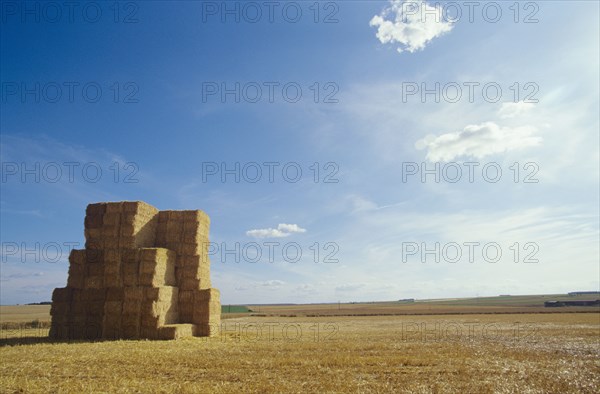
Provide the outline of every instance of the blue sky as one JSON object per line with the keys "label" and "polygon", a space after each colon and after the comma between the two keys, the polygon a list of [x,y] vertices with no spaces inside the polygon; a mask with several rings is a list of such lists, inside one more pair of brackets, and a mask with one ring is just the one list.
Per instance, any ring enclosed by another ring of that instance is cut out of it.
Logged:
{"label": "blue sky", "polygon": [[[0,304],[49,301],[52,289],[66,285],[68,244],[84,245],[83,218],[86,204],[98,201],[143,200],[161,209],[202,209],[211,216],[212,279],[225,303],[335,302],[562,292],[600,288],[599,211],[599,5],[591,1],[477,2],[470,17],[467,3],[380,1],[307,2],[276,2],[271,21],[264,2],[119,2],[78,2],[72,13],[62,2],[54,10],[42,2],[1,2],[1,228],[2,251]],[[439,183],[432,174],[421,177],[421,169],[439,169]],[[220,176],[221,165],[240,174]],[[434,250],[439,245],[439,261],[422,250]],[[256,244],[263,258],[252,261]],[[469,262],[468,245],[474,245],[473,262]],[[270,246],[274,252],[273,262],[267,260]],[[297,248],[303,255],[294,263]]]}

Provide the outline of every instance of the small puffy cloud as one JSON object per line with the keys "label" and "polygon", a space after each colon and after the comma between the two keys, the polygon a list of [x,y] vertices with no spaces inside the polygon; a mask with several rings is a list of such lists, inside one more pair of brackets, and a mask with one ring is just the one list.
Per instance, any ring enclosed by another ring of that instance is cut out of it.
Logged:
{"label": "small puffy cloud", "polygon": [[502,118],[513,118],[521,115],[528,111],[534,107],[534,103],[528,103],[521,101],[517,102],[504,102],[498,112],[498,115]]}
{"label": "small puffy cloud", "polygon": [[477,125],[468,125],[461,131],[448,133],[437,136],[428,136],[415,144],[417,149],[427,149],[426,159],[432,162],[443,161],[447,162],[459,157],[471,157],[479,159],[489,155],[538,145],[543,141],[541,137],[533,136],[537,129],[531,126],[514,127],[501,127],[493,122],[487,122]]}
{"label": "small puffy cloud", "polygon": [[296,224],[285,224],[281,223],[283,224],[279,224],[277,228],[257,229],[248,230],[245,235],[257,238],[280,238],[289,236],[294,233],[303,233],[307,231]]}
{"label": "small puffy cloud", "polygon": [[451,31],[453,27],[452,23],[444,19],[442,7],[438,4],[432,5],[423,0],[417,1],[395,0],[390,0],[390,6],[384,9],[380,14],[373,17],[370,22],[370,26],[377,28],[376,36],[382,44],[392,44],[397,43],[401,45],[396,49],[400,52],[407,51],[412,53],[418,50],[423,50],[428,43],[435,38]]}

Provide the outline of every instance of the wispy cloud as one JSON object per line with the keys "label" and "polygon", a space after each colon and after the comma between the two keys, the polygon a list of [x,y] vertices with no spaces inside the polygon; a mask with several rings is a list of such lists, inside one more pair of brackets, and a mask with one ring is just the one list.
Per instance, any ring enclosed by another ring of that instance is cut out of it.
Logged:
{"label": "wispy cloud", "polygon": [[426,159],[432,162],[443,161],[447,162],[460,157],[467,157],[479,159],[493,154],[540,145],[542,138],[534,135],[538,130],[532,126],[510,127],[502,127],[493,122],[485,122],[480,124],[468,125],[461,131],[447,133],[437,136],[428,136],[418,141],[415,145],[417,149],[427,149]]}
{"label": "wispy cloud", "polygon": [[532,103],[528,103],[521,101],[518,102],[507,102],[503,103],[498,113],[501,118],[513,118],[521,115],[532,109],[536,105]]}

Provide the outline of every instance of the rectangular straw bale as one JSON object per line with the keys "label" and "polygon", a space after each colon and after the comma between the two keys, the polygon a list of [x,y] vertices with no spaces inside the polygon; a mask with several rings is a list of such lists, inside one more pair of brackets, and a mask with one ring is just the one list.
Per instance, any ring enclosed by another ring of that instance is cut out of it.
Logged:
{"label": "rectangular straw bale", "polygon": [[[65,340],[69,339],[68,329],[68,325],[64,324],[61,322],[56,322],[52,321],[49,333],[49,337],[52,339],[57,340]],[[164,338],[167,339],[171,339],[169,338]]]}
{"label": "rectangular straw bale", "polygon": [[70,251],[69,258],[69,263],[72,265],[81,265],[85,264],[87,260],[86,251],[85,249],[73,249]]}
{"label": "rectangular straw bale", "polygon": [[[87,299],[87,295],[85,300],[81,299],[72,301],[71,306],[71,313],[76,314],[84,314],[88,311],[84,308],[86,308],[88,300]],[[86,293],[81,293],[84,294],[88,294]]]}
{"label": "rectangular straw bale", "polygon": [[83,339],[90,340],[102,339],[102,320],[94,320],[92,321],[87,321],[83,329]]}
{"label": "rectangular straw bale", "polygon": [[140,338],[142,338],[152,340],[158,340],[160,337],[159,329],[158,327],[141,325],[140,328]]}
{"label": "rectangular straw bale", "polygon": [[70,303],[72,300],[73,295],[73,291],[72,288],[66,287],[64,288],[56,288],[53,290],[52,297],[52,301],[55,302],[63,302]]}
{"label": "rectangular straw bale", "polygon": [[73,340],[81,340],[85,339],[85,334],[84,334],[86,330],[85,322],[81,323],[73,323],[68,329],[68,339]]}
{"label": "rectangular straw bale", "polygon": [[105,273],[103,280],[103,283],[105,287],[114,287],[123,286],[123,281],[120,273],[118,272],[116,273]]}
{"label": "rectangular straw bale", "polygon": [[106,213],[119,213],[123,212],[123,202],[108,202],[110,203],[106,203]]}
{"label": "rectangular straw bale", "polygon": [[111,287],[106,289],[106,301],[109,302],[123,302],[125,298],[125,288],[121,287]]}
{"label": "rectangular straw bale", "polygon": [[159,328],[159,338],[165,340],[170,340],[191,337],[193,336],[196,330],[195,326],[191,324],[168,324],[170,325],[165,325]]}
{"label": "rectangular straw bale", "polygon": [[134,315],[139,317],[141,314],[141,301],[133,300],[129,300],[125,299],[123,302],[123,316],[128,315]]}
{"label": "rectangular straw bale", "polygon": [[79,313],[80,314],[71,313],[70,317],[70,321],[73,325],[80,324],[78,325],[83,325],[86,323],[87,319],[87,314]]}
{"label": "rectangular straw bale", "polygon": [[178,281],[178,285],[180,289],[185,290],[199,290],[200,288],[200,281],[199,279],[189,278],[183,278]]}
{"label": "rectangular straw bale", "polygon": [[206,226],[210,225],[210,219],[208,215],[204,212],[200,210],[186,210],[182,211],[183,217],[184,222],[198,224]]}
{"label": "rectangular straw bale", "polygon": [[107,289],[103,288],[99,288],[97,289],[89,289],[86,291],[87,295],[84,300],[86,301],[95,302],[104,302],[106,299]]}
{"label": "rectangular straw bale", "polygon": [[123,285],[127,287],[135,287],[139,285],[139,270],[140,262],[127,262],[122,265],[122,275]]}
{"label": "rectangular straw bale", "polygon": [[104,262],[107,264],[115,265],[120,263],[122,259],[121,255],[122,253],[120,248],[116,248],[112,249],[105,249],[103,253],[104,253]]}
{"label": "rectangular straw bale", "polygon": [[102,216],[106,211],[107,203],[103,202],[99,202],[101,203],[93,203],[89,204],[86,208],[86,216]]}
{"label": "rectangular straw bale", "polygon": [[177,210],[172,210],[170,214],[170,221],[177,222],[183,222],[183,212],[185,211]]}
{"label": "rectangular straw bale", "polygon": [[179,298],[179,291],[178,287],[168,286],[164,286],[160,287],[148,287],[144,288],[144,301],[157,301],[162,302],[177,303]]}
{"label": "rectangular straw bale", "polygon": [[106,301],[104,304],[104,314],[105,318],[111,319],[112,318],[116,319],[118,316],[119,320],[122,314],[123,308],[123,302],[121,301]]}
{"label": "rectangular straw bale", "polygon": [[87,264],[99,263],[103,263],[104,259],[104,250],[102,249],[97,249],[89,250],[91,249],[86,249],[86,260]]}
{"label": "rectangular straw bale", "polygon": [[178,308],[178,322],[181,323],[192,323],[193,321],[193,305],[191,304],[180,304]]}
{"label": "rectangular straw bale", "polygon": [[67,286],[74,289],[81,289],[85,287],[85,281],[84,281],[86,269],[84,265],[79,265],[71,264],[69,267],[67,283]]}
{"label": "rectangular straw bale", "polygon": [[87,276],[103,276],[104,274],[105,269],[105,265],[102,261],[101,263],[95,263],[87,264],[86,267],[87,270],[86,273]]}
{"label": "rectangular straw bale", "polygon": [[84,228],[89,230],[94,229],[100,229],[103,225],[103,220],[104,214],[89,214],[85,216],[84,223]]}
{"label": "rectangular straw bale", "polygon": [[104,275],[87,275],[84,279],[84,288],[87,289],[96,289],[103,288],[104,286]]}
{"label": "rectangular straw bale", "polygon": [[110,238],[113,239],[118,239],[120,235],[120,226],[118,225],[109,225],[107,224],[102,227],[102,232],[101,234],[104,239],[105,240]]}
{"label": "rectangular straw bale", "polygon": [[107,275],[119,275],[121,272],[121,263],[122,262],[118,261],[116,262],[106,263],[104,267],[104,274]]}
{"label": "rectangular straw bale", "polygon": [[183,243],[182,241],[181,246],[181,254],[186,256],[190,256],[199,255],[202,253],[202,245],[198,243]]}
{"label": "rectangular straw bale", "polygon": [[141,250],[141,258],[139,279],[140,285],[156,287],[161,286],[171,286],[176,284],[175,275],[175,266],[176,256],[174,252],[163,248],[145,248]]}
{"label": "rectangular straw bale", "polygon": [[87,311],[86,315],[87,317],[86,322],[89,322],[101,324],[103,320],[104,312],[104,306],[105,302],[87,302]]}
{"label": "rectangular straw bale", "polygon": [[214,337],[219,335],[220,329],[220,319],[210,322],[206,323],[196,324],[196,331],[195,335],[203,337]]}
{"label": "rectangular straw bale", "polygon": [[135,262],[139,262],[140,258],[140,250],[137,248],[125,248],[121,249],[121,256],[122,262],[126,263]]}
{"label": "rectangular straw bale", "polygon": [[128,213],[134,213],[139,211],[143,205],[148,205],[143,202],[139,201],[124,201],[122,205],[123,209],[122,211]]}
{"label": "rectangular straw bale", "polygon": [[96,229],[85,229],[84,232],[86,243],[85,241],[85,246],[87,251],[93,250],[102,249],[103,247],[102,231],[100,227]]}
{"label": "rectangular straw bale", "polygon": [[[128,339],[135,339],[140,337],[140,314],[125,314],[125,312],[122,316],[121,325],[121,329],[123,338]],[[125,304],[124,307],[125,310]]]}
{"label": "rectangular straw bale", "polygon": [[143,301],[144,297],[144,288],[142,287],[125,287],[124,290],[124,301],[139,302]]}
{"label": "rectangular straw bale", "polygon": [[50,315],[54,318],[59,316],[65,318],[70,314],[71,306],[71,302],[69,302],[53,301],[50,310]]}
{"label": "rectangular straw bale", "polygon": [[87,291],[86,289],[73,289],[72,292],[72,302],[75,303],[81,302],[85,300],[86,299]]}
{"label": "rectangular straw bale", "polygon": [[197,293],[196,299],[199,301],[208,301],[215,300],[220,302],[220,292],[218,289],[214,288],[209,288],[211,289],[202,290]]}
{"label": "rectangular straw bale", "polygon": [[160,247],[166,247],[167,243],[167,240],[166,231],[164,231],[160,230],[160,224],[156,231],[155,236],[155,246]]}
{"label": "rectangular straw bale", "polygon": [[121,222],[121,213],[108,212],[103,215],[103,225],[106,226],[116,226],[116,227],[120,226]]}
{"label": "rectangular straw bale", "polygon": [[118,321],[113,320],[107,323],[103,323],[102,330],[102,338],[112,340],[119,339],[123,337],[123,333],[122,331],[120,317]]}

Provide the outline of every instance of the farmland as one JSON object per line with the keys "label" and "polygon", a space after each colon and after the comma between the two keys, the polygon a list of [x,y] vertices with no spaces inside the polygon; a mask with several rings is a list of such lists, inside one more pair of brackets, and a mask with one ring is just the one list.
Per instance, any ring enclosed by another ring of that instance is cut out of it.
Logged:
{"label": "farmland", "polygon": [[[47,328],[3,329],[0,338],[0,384],[4,392],[70,392],[93,391],[148,392],[375,392],[436,393],[454,392],[477,393],[528,392],[595,393],[600,387],[600,314],[591,307],[590,313],[488,313],[491,307],[478,306],[484,314],[368,316],[302,316],[304,312],[335,310],[340,305],[330,303],[328,307],[296,306],[260,307],[260,313],[241,315],[235,313],[223,322],[221,331],[216,337],[186,339],[175,341],[115,341],[50,343],[47,337]],[[27,320],[36,314],[23,312],[23,307],[3,307],[2,311]],[[369,313],[368,304],[342,304],[341,308],[354,306]],[[371,304],[373,315],[385,308],[380,304]],[[9,318],[6,313],[2,320],[5,324]],[[557,308],[563,311],[574,311],[569,308]],[[44,321],[43,313],[36,317]],[[442,302],[431,302],[439,307]]]}

